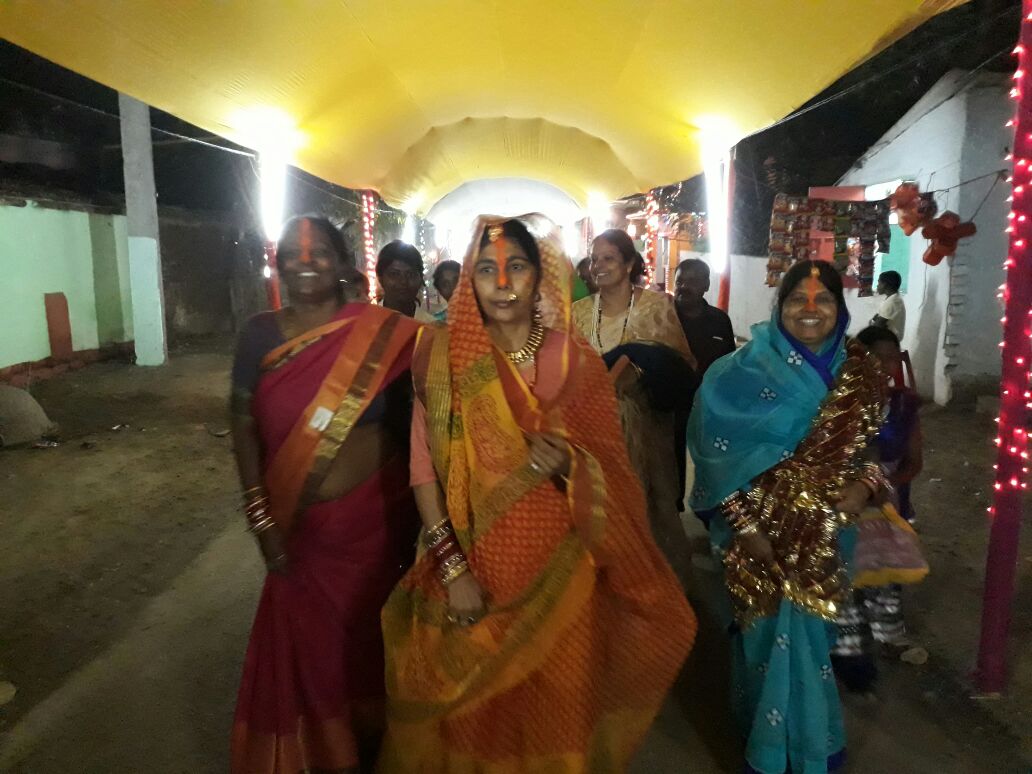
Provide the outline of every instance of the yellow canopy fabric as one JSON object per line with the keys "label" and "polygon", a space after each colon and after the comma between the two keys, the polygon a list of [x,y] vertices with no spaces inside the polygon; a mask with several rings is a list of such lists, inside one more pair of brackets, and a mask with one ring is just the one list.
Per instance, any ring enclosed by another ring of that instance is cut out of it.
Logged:
{"label": "yellow canopy fabric", "polygon": [[452,0],[50,0],[0,1],[0,34],[11,42],[247,147],[289,141],[294,163],[313,174],[348,187],[377,189],[389,203],[425,214],[436,201],[467,180],[524,176],[554,184],[583,205],[591,192],[612,199],[700,173],[700,127],[719,126],[729,143],[786,115],[844,73],[935,14],[961,4],[963,0]]}

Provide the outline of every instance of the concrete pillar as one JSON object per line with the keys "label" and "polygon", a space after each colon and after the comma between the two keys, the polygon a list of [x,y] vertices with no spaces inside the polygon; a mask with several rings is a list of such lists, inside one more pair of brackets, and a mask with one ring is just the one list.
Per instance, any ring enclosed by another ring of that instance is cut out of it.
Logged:
{"label": "concrete pillar", "polygon": [[163,289],[155,182],[154,177],[149,106],[120,92],[119,100],[128,236],[130,281],[136,361],[138,365],[149,366],[161,365],[167,362],[167,352]]}

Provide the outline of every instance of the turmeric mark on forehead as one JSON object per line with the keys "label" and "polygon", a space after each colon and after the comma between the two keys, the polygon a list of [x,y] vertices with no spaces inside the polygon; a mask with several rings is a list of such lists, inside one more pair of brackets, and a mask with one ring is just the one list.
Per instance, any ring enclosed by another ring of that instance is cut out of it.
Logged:
{"label": "turmeric mark on forehead", "polygon": [[497,275],[497,286],[500,288],[507,287],[509,283],[507,273],[507,258],[505,248],[505,242],[503,228],[499,225],[489,226],[488,235],[491,243],[498,272]]}
{"label": "turmeric mark on forehead", "polygon": [[306,218],[301,221],[299,238],[300,244],[300,252],[299,259],[302,264],[310,264],[312,259],[311,255],[312,243],[311,222]]}
{"label": "turmeric mark on forehead", "polygon": [[807,303],[805,309],[808,311],[816,311],[817,307],[816,302],[817,296],[821,290],[820,273],[818,266],[814,265],[811,269],[810,273],[806,280],[806,291]]}

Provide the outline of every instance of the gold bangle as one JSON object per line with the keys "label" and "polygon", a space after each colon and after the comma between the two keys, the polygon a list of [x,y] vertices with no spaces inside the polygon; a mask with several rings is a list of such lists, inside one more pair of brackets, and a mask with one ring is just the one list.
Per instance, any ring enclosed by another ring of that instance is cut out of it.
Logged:
{"label": "gold bangle", "polygon": [[261,519],[251,523],[248,528],[251,533],[257,535],[271,528],[275,523],[273,519],[266,515]]}
{"label": "gold bangle", "polygon": [[457,565],[446,574],[442,575],[441,580],[444,585],[447,586],[469,571],[468,565],[464,560],[461,564]]}
{"label": "gold bangle", "polygon": [[428,529],[423,542],[430,551],[450,536],[454,536],[454,531],[449,521],[445,519]]}
{"label": "gold bangle", "polygon": [[737,534],[742,535],[751,534],[760,530],[757,520],[746,508],[743,495],[740,490],[737,490],[720,502],[718,507],[724,515],[731,529]]}
{"label": "gold bangle", "polygon": [[254,521],[259,519],[268,512],[268,503],[257,503],[253,506],[244,509],[245,516],[248,521]]}
{"label": "gold bangle", "polygon": [[468,570],[468,563],[464,555],[460,552],[456,552],[441,562],[438,567],[438,571],[441,581],[444,585],[448,585]]}
{"label": "gold bangle", "polygon": [[438,568],[441,573],[446,573],[456,566],[465,562],[466,560],[465,556],[460,551],[456,551],[444,559],[440,562]]}
{"label": "gold bangle", "polygon": [[736,530],[736,535],[740,537],[749,535],[759,533],[759,525],[755,522],[751,522]]}
{"label": "gold bangle", "polygon": [[250,518],[255,514],[259,513],[267,509],[270,504],[268,497],[261,497],[245,504],[244,509],[245,514]]}
{"label": "gold bangle", "polygon": [[449,523],[448,516],[440,520],[431,526],[426,528],[427,533],[433,532],[445,526]]}

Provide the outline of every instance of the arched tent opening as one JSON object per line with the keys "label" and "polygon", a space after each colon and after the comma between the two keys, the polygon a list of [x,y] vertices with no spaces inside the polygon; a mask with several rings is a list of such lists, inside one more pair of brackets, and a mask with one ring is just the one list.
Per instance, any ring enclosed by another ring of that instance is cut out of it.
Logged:
{"label": "arched tent opening", "polygon": [[563,227],[565,238],[571,232],[576,233],[577,221],[584,217],[583,208],[571,195],[549,183],[525,178],[493,178],[466,182],[437,201],[429,210],[427,218],[434,224],[437,247],[447,250],[450,257],[460,259],[468,241],[471,227],[477,216],[486,213],[500,215],[518,215],[530,212],[541,212]]}

